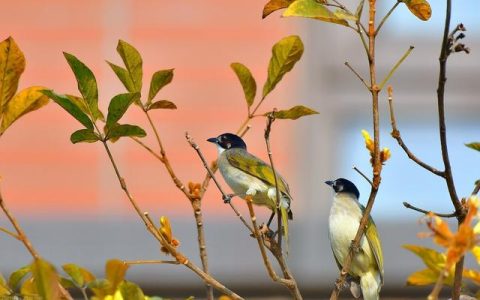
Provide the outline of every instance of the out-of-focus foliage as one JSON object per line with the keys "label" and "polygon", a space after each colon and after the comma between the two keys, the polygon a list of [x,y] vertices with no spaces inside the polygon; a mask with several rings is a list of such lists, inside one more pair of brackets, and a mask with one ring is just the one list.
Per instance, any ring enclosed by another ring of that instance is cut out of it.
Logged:
{"label": "out-of-focus foliage", "polygon": [[[421,234],[422,237],[432,237],[435,243],[445,248],[445,252],[441,253],[432,249],[414,245],[404,245],[404,247],[415,254],[420,257],[427,267],[427,269],[418,271],[410,275],[407,280],[407,284],[412,285],[425,285],[434,284],[438,279],[442,272],[446,275],[444,283],[448,285],[453,285],[454,268],[459,259],[468,252],[471,252],[480,266],[480,245],[479,247],[480,222],[478,222],[478,209],[479,201],[477,197],[471,196],[465,204],[468,209],[467,216],[456,232],[452,232],[448,224],[441,218],[431,213],[427,216],[426,223],[431,232]],[[469,279],[476,284],[480,284],[480,273],[474,269],[464,268],[463,277]],[[476,224],[472,224],[475,220]]]}

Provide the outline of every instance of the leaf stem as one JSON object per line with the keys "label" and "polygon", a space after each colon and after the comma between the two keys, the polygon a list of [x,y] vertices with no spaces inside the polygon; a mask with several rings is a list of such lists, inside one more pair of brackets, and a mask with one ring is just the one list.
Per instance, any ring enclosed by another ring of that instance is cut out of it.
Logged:
{"label": "leaf stem", "polygon": [[403,202],[403,204],[406,208],[426,214],[432,213],[440,217],[449,218],[456,217],[456,213],[455,212],[448,214],[434,212],[416,207],[411,204],[407,202]]}
{"label": "leaf stem", "polygon": [[385,85],[388,81],[393,75],[394,73],[405,59],[407,58],[414,48],[413,46],[410,46],[408,50],[405,53],[394,66],[390,71],[388,74],[380,84],[379,86],[379,90],[382,90]]}
{"label": "leaf stem", "polygon": [[387,13],[382,19],[379,24],[376,30],[375,35],[376,37],[380,30],[386,21],[397,7],[402,1],[401,0],[397,0],[397,1]]}

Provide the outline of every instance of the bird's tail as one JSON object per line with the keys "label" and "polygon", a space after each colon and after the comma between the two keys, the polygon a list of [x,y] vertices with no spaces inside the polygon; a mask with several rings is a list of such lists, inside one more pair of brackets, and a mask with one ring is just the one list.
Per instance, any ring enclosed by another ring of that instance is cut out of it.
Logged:
{"label": "bird's tail", "polygon": [[280,210],[282,222],[282,232],[284,236],[285,240],[285,246],[286,252],[288,255],[289,245],[289,230],[288,226],[289,214],[289,209],[288,207],[280,206]]}
{"label": "bird's tail", "polygon": [[361,276],[360,283],[361,288],[364,300],[378,300],[379,298],[379,294],[381,287],[381,280],[380,275],[376,270],[372,270],[372,271],[366,273]]}

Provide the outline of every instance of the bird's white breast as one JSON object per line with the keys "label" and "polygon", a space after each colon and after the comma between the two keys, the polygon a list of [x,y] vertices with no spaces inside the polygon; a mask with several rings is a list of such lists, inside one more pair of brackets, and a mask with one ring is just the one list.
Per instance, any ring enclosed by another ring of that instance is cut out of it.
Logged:
{"label": "bird's white breast", "polygon": [[[356,234],[362,214],[359,204],[350,194],[336,194],[331,209],[329,219],[329,236],[333,252],[339,263],[343,263],[344,260],[348,253],[350,245]],[[365,272],[370,264],[373,257],[373,255],[367,240],[364,235],[360,244],[361,252],[355,256],[352,266],[352,271],[354,275],[359,275]]]}

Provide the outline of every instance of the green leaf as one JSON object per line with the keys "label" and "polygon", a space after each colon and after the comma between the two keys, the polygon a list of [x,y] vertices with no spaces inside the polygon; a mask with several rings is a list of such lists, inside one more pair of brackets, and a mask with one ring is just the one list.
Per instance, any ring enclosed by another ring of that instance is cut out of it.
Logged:
{"label": "green leaf", "polygon": [[20,294],[26,298],[28,299],[30,297],[34,299],[39,298],[38,292],[33,278],[31,277],[28,278],[28,279],[24,281],[20,289]]}
{"label": "green leaf", "polygon": [[358,19],[357,15],[353,15],[349,13],[343,9],[337,9],[336,11],[335,9],[334,16],[336,17],[343,20],[348,20],[356,22]]}
{"label": "green leaf", "polygon": [[113,139],[113,140],[117,139],[121,137],[129,136],[129,137],[133,136],[138,137],[144,137],[146,136],[146,132],[141,128],[135,125],[123,124],[119,124],[108,130],[107,139]]}
{"label": "green leaf", "polygon": [[64,55],[74,74],[76,78],[78,84],[78,88],[80,92],[85,100],[88,108],[90,112],[89,115],[95,120],[99,119],[100,117],[98,106],[98,92],[97,83],[95,77],[93,73],[86,65],[71,54],[64,52]]}
{"label": "green leaf", "polygon": [[59,286],[60,280],[58,275],[55,269],[51,264],[46,261],[42,259],[35,259],[31,266],[32,266],[31,272],[35,283],[36,288],[40,296],[45,300],[53,300],[60,299],[60,291]]}
{"label": "green leaf", "polygon": [[327,22],[348,26],[348,22],[345,20],[337,16],[329,10],[323,5],[315,0],[297,0],[291,4],[283,14],[284,17],[301,17],[310,18],[322,21]]}
{"label": "green leaf", "polygon": [[173,102],[166,100],[160,100],[150,104],[147,108],[147,110],[156,109],[177,109],[177,107]]}
{"label": "green leaf", "polygon": [[8,285],[7,284],[5,280],[5,279],[1,273],[0,274],[0,298],[1,300],[2,296],[7,296],[11,294],[12,292]]}
{"label": "green leaf", "polygon": [[112,289],[112,284],[106,279],[96,279],[87,284],[88,287],[94,294],[97,298],[98,299],[104,299],[106,295],[113,294],[114,290],[116,289]]}
{"label": "green leaf", "polygon": [[168,84],[173,80],[174,73],[174,69],[168,69],[166,70],[162,70],[155,72],[152,76],[151,82],[150,83],[150,87],[147,105],[150,104],[159,91],[161,89]]}
{"label": "green leaf", "polygon": [[142,78],[143,74],[142,65],[142,59],[139,53],[133,46],[122,40],[119,40],[117,47],[117,51],[121,57],[124,63],[129,74],[134,87],[134,91],[140,93],[142,88]]}
{"label": "green leaf", "polygon": [[275,44],[272,49],[272,56],[269,63],[268,72],[268,77],[263,87],[263,99],[271,92],[286,73],[290,71],[301,57],[304,49],[302,41],[298,36],[293,35],[284,38]]}
{"label": "green leaf", "polygon": [[480,151],[480,142],[475,142],[466,144],[464,145],[466,146],[477,151]]}
{"label": "green leaf", "polygon": [[292,3],[296,0],[271,0],[264,6],[262,14],[262,18],[265,18],[272,13],[278,10],[286,8]]}
{"label": "green leaf", "polygon": [[131,92],[135,92],[136,91],[135,86],[133,82],[127,69],[124,68],[107,61],[107,62],[110,66],[119,79],[123,84],[127,90],[127,91]]}
{"label": "green leaf", "polygon": [[364,4],[365,0],[361,0],[361,2],[360,0],[356,9],[355,16],[356,14],[357,19],[360,19],[361,18],[364,6]]}
{"label": "green leaf", "polygon": [[94,127],[92,122],[88,116],[71,100],[67,96],[63,95],[57,94],[51,90],[43,90],[42,93],[47,96],[59,105],[83,125],[87,128],[93,130]]}
{"label": "green leaf", "polygon": [[9,276],[8,285],[13,290],[17,290],[19,284],[25,276],[29,273],[31,269],[30,265],[29,265],[22,267],[15,271]]}
{"label": "green leaf", "polygon": [[24,115],[28,113],[36,110],[44,106],[49,103],[49,98],[41,92],[45,87],[33,86],[35,87],[30,87],[23,90],[13,97],[6,105],[3,112],[3,117],[1,121],[0,130],[0,135],[2,135],[8,127],[12,125],[15,121]]}
{"label": "green leaf", "polygon": [[0,118],[5,106],[8,102],[15,94],[18,88],[19,79],[25,68],[25,59],[24,55],[17,45],[12,37],[9,37],[0,43]]}
{"label": "green leaf", "polygon": [[140,97],[140,93],[124,93],[126,94],[121,94],[114,96],[110,102],[108,109],[107,121],[106,124],[107,128],[110,128],[114,125],[120,120],[132,103]]}
{"label": "green leaf", "polygon": [[[90,112],[86,102],[82,97],[75,96],[66,94],[68,95],[64,95],[69,99],[87,115],[90,115]],[[97,112],[96,119],[98,119],[102,121],[105,121],[105,118],[103,114],[99,109]]]}
{"label": "green leaf", "polygon": [[100,140],[100,138],[93,130],[89,129],[80,129],[71,134],[70,141],[74,144],[82,142],[91,143],[93,143]]}
{"label": "green leaf", "polygon": [[144,294],[140,287],[134,283],[128,281],[124,281],[119,287],[120,292],[123,297],[123,299],[134,300],[144,300],[145,298]]}
{"label": "green leaf", "polygon": [[[307,107],[300,105],[291,108],[287,110],[280,110],[274,113],[275,118],[280,119],[288,119],[295,120],[301,117],[309,115],[317,114],[319,113]],[[270,112],[263,114],[267,116],[271,113]]]}
{"label": "green leaf", "polygon": [[106,279],[110,282],[111,286],[111,294],[113,294],[119,285],[124,279],[127,269],[128,269],[128,265],[124,263],[124,262],[118,259],[112,259],[107,261],[105,269]]}
{"label": "green leaf", "polygon": [[426,21],[430,19],[432,12],[430,5],[427,0],[403,0],[402,2],[406,5],[411,12],[413,14],[419,19],[423,21]]}
{"label": "green leaf", "polygon": [[236,74],[242,86],[245,96],[246,101],[249,108],[253,104],[256,93],[256,89],[257,89],[255,80],[250,71],[246,66],[240,63],[231,63],[231,67]]}
{"label": "green leaf", "polygon": [[60,283],[63,288],[68,289],[78,287],[74,282],[74,281],[68,278],[62,277],[60,277]]}
{"label": "green leaf", "polygon": [[63,270],[68,274],[75,284],[76,285],[80,287],[84,286],[85,282],[81,271],[79,266],[75,264],[71,263],[69,264],[64,264],[62,267]]}

